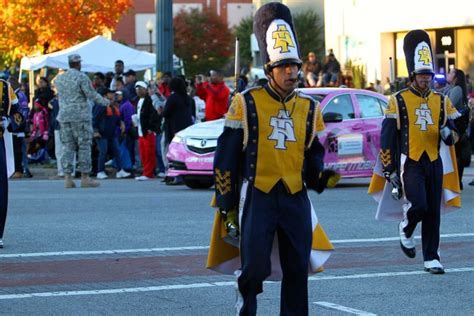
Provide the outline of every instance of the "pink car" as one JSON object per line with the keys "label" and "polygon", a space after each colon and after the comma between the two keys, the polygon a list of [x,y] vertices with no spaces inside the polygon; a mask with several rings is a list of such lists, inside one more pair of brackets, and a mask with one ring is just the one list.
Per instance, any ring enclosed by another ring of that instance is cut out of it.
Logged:
{"label": "pink car", "polygon": [[[380,94],[365,90],[342,88],[306,88],[300,90],[320,102],[326,129],[320,136],[320,140],[326,149],[325,158],[325,168],[334,170],[342,176],[347,178],[362,177],[371,177],[373,169],[380,146],[380,133],[383,116],[383,111],[388,101],[386,97]],[[169,164],[168,176],[182,176],[186,185],[191,188],[208,188],[213,185],[212,170],[214,153],[217,143],[217,139],[223,130],[224,119],[196,124],[178,133],[170,145],[168,154]]]}

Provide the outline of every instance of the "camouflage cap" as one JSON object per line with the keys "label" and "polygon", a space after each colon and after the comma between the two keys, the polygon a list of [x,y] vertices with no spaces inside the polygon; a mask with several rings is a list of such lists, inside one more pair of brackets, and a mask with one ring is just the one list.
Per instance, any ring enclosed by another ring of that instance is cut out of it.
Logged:
{"label": "camouflage cap", "polygon": [[70,63],[74,63],[81,62],[81,56],[78,54],[70,54],[72,55],[68,55],[68,62]]}

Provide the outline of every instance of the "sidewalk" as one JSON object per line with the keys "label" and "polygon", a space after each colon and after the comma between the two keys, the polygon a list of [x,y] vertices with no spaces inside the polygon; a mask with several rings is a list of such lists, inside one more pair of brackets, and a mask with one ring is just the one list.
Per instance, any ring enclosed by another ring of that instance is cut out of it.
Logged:
{"label": "sidewalk", "polygon": [[[57,174],[56,167],[56,163],[47,163],[43,164],[30,164],[29,168],[34,177],[30,179],[49,179],[55,177]],[[463,179],[466,185],[474,179],[474,154],[471,158],[471,166],[466,168],[465,168],[464,172]],[[106,170],[110,178],[113,179],[116,171],[115,169],[106,167]],[[10,179],[16,181],[20,181],[23,179]],[[141,170],[137,170],[137,174],[141,172]]]}
{"label": "sidewalk", "polygon": [[[57,171],[56,162],[50,162],[52,163],[36,164],[29,164],[28,168],[33,176],[32,178],[9,179],[11,181],[21,181],[27,179],[39,179],[37,180],[54,179],[57,175]],[[115,173],[118,171],[113,168],[105,166],[106,172],[109,176],[110,179],[115,179]],[[134,172],[139,175],[140,175],[142,171],[141,167]]]}

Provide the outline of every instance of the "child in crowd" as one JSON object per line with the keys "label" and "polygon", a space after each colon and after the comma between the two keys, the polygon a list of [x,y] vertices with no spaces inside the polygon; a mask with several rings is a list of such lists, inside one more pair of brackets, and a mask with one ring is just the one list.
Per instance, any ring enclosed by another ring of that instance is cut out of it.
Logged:
{"label": "child in crowd", "polygon": [[31,134],[30,139],[28,151],[28,159],[32,162],[43,162],[47,157],[45,146],[49,138],[49,116],[47,106],[43,104],[41,100],[37,99],[34,102],[32,124]]}
{"label": "child in crowd", "polygon": [[119,127],[122,134],[126,128],[121,120],[120,113],[117,102],[114,101],[114,92],[104,87],[103,88],[98,89],[98,93],[112,101],[110,105],[106,107],[96,104],[93,108],[93,123],[94,137],[96,140],[99,151],[97,179],[104,179],[109,178],[105,172],[105,163],[109,146],[111,148],[116,165],[118,171],[116,175],[117,178],[125,178],[131,175],[123,169],[120,155],[117,128],[118,130]]}

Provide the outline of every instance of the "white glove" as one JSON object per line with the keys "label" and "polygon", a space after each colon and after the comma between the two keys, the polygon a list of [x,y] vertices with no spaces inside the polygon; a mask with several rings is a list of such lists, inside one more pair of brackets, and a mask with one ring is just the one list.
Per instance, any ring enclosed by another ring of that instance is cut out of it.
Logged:
{"label": "white glove", "polygon": [[450,130],[447,126],[443,126],[445,127],[441,128],[440,133],[441,137],[443,140],[447,140],[449,136],[453,135],[452,134],[451,128]]}
{"label": "white glove", "polygon": [[5,117],[3,117],[0,122],[0,127],[1,127],[6,130],[8,127],[10,123],[9,119]]}

